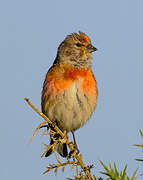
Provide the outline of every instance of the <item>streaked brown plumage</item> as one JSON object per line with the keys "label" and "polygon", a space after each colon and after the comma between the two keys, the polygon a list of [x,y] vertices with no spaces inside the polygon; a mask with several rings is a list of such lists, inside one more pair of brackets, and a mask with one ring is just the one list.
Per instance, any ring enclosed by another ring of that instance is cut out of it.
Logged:
{"label": "streaked brown plumage", "polygon": [[[90,118],[96,106],[98,93],[96,81],[94,77],[93,73],[91,69],[92,61],[92,52],[98,50],[94,47],[93,47],[89,38],[85,33],[79,32],[79,34],[75,33],[68,35],[64,41],[59,45],[57,56],[52,66],[49,70],[46,76],[43,87],[42,96],[42,112],[47,115],[52,122],[56,122],[58,126],[62,131],[66,130],[67,134],[69,131],[73,133],[78,129],[84,125]],[[67,150],[65,144],[60,144],[57,146],[57,150],[63,157],[67,156]],[[48,152],[47,155],[48,156],[51,152]]]}

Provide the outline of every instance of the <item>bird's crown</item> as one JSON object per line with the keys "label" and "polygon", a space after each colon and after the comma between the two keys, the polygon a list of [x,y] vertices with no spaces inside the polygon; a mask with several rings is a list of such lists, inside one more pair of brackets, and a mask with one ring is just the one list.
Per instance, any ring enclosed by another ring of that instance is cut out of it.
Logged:
{"label": "bird's crown", "polygon": [[84,33],[80,31],[79,30],[79,34],[77,33],[73,33],[67,36],[65,40],[68,41],[80,41],[81,43],[85,43],[90,44],[91,42],[90,38]]}

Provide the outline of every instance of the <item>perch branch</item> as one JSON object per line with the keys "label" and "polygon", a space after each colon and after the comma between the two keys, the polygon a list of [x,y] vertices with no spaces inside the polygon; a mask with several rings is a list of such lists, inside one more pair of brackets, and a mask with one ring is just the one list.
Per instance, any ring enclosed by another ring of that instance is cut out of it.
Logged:
{"label": "perch branch", "polygon": [[[60,135],[62,139],[65,139],[66,134],[64,131],[64,133],[58,128],[59,127],[55,125],[57,124],[52,123],[46,115],[45,115],[34,106],[29,99],[29,98],[24,97],[26,98],[24,98],[25,100],[32,108],[33,109],[42,117],[46,120],[40,124],[34,133],[30,141],[31,142],[34,136],[43,125],[48,123],[49,124],[51,125],[56,132]],[[81,154],[74,153],[70,155],[74,156],[72,157],[77,159],[77,164],[79,164],[84,172],[86,176],[89,180],[92,180],[93,178],[90,173],[90,169],[88,165],[87,167],[84,163],[82,159],[82,154]],[[66,139],[66,143],[69,147],[71,151],[74,151],[74,147],[73,143],[71,143],[68,139],[67,137]]]}

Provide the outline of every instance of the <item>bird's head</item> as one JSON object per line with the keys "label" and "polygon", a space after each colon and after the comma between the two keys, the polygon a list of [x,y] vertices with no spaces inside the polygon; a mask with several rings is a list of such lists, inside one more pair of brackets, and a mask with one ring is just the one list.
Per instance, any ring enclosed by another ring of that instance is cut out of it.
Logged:
{"label": "bird's head", "polygon": [[91,43],[91,41],[89,37],[84,33],[79,31],[79,35],[78,33],[73,33],[67,36],[63,42],[60,45],[58,49],[58,53],[55,62],[61,62],[68,63],[76,67],[91,68],[92,58],[92,52],[96,51],[97,49]]}

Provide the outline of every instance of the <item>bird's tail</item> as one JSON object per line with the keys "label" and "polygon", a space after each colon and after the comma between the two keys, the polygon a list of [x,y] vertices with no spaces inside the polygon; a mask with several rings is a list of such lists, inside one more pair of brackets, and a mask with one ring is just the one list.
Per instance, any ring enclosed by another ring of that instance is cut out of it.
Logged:
{"label": "bird's tail", "polygon": [[[67,144],[66,143],[60,144],[62,143],[59,143],[55,146],[55,150],[63,157],[67,157],[68,155]],[[47,157],[51,155],[53,153],[53,149],[51,148],[50,148],[45,155],[45,157]],[[50,145],[52,145],[54,143],[52,139],[51,140]]]}

